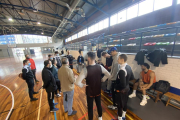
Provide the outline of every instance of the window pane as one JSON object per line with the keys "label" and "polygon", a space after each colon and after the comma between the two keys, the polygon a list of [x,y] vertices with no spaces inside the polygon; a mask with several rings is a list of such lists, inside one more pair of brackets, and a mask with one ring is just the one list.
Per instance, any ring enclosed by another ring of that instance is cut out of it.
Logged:
{"label": "window pane", "polygon": [[117,14],[115,14],[111,16],[110,19],[110,26],[117,24]]}
{"label": "window pane", "polygon": [[74,39],[77,39],[77,34],[75,34],[74,37]]}
{"label": "window pane", "polygon": [[88,33],[91,34],[91,27],[92,26],[88,27]]}
{"label": "window pane", "polygon": [[153,6],[154,0],[146,0],[144,1],[139,3],[139,11],[138,16],[139,16],[149,13],[153,11]]}
{"label": "window pane", "polygon": [[68,42],[71,41],[71,37],[69,37],[68,40]]}
{"label": "window pane", "polygon": [[84,29],[83,32],[83,36],[87,35],[87,29]]}
{"label": "window pane", "polygon": [[120,11],[118,14],[118,23],[120,23],[126,21],[126,10],[122,10],[124,11]]}
{"label": "window pane", "polygon": [[177,0],[177,4],[180,4],[180,0]]}
{"label": "window pane", "polygon": [[97,24],[99,24],[99,30],[102,30],[103,28],[103,21],[101,21]]}
{"label": "window pane", "polygon": [[104,24],[103,25],[104,27],[102,28],[107,28],[109,23],[109,19],[107,18],[105,19],[104,20]]}
{"label": "window pane", "polygon": [[95,28],[93,24],[91,27],[91,33],[94,33],[95,30],[93,29]]}
{"label": "window pane", "polygon": [[172,0],[155,0],[154,9],[155,10],[157,10],[168,7],[172,5]]}
{"label": "window pane", "polygon": [[99,27],[97,22],[94,26],[94,30],[95,32],[99,30]]}
{"label": "window pane", "polygon": [[137,17],[138,8],[138,4],[137,4],[133,6],[132,6],[127,9],[127,20],[131,19],[135,17]]}
{"label": "window pane", "polygon": [[80,38],[82,35],[80,31],[78,34],[78,38]]}

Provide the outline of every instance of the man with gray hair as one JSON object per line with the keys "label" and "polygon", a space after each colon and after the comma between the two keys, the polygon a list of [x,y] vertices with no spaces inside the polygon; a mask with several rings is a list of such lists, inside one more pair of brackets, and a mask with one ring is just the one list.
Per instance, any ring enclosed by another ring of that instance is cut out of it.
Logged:
{"label": "man with gray hair", "polygon": [[62,66],[58,71],[58,79],[60,80],[61,84],[61,89],[63,93],[63,103],[65,112],[68,112],[68,116],[74,115],[78,112],[77,111],[73,111],[72,108],[73,103],[74,89],[75,77],[72,70],[69,67],[69,62],[68,58],[64,57],[63,57],[61,61],[62,61]]}

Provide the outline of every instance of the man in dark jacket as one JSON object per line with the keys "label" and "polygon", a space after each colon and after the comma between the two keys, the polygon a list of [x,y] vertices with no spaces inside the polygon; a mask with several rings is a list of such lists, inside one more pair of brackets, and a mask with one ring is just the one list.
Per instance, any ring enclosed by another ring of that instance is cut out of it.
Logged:
{"label": "man in dark jacket", "polygon": [[24,66],[22,70],[22,77],[25,81],[26,79],[26,82],[28,86],[29,92],[29,96],[32,102],[33,101],[38,100],[38,99],[33,97],[33,94],[37,94],[39,92],[34,92],[34,76],[32,71],[31,70],[30,66],[31,64],[29,60],[24,60],[23,62]]}
{"label": "man in dark jacket", "polygon": [[70,56],[70,51],[68,49],[67,53],[69,53],[65,56],[67,57],[69,61],[69,65],[72,70],[73,68],[73,62],[74,58],[71,54]]}
{"label": "man in dark jacket", "polygon": [[115,88],[116,92],[116,97],[117,101],[116,101],[118,105],[117,108],[118,106],[118,120],[122,120],[125,116],[127,109],[128,95],[129,89],[130,91],[129,84],[129,80],[135,79],[134,78],[134,77],[131,67],[126,63],[127,61],[127,55],[123,54],[120,54],[118,60],[118,64],[120,64],[120,69],[117,76]]}
{"label": "man in dark jacket", "polygon": [[81,50],[79,50],[79,55],[77,59],[77,65],[78,63],[77,68],[77,72],[80,73],[84,65],[84,58],[81,53]]}
{"label": "man in dark jacket", "polygon": [[45,88],[48,95],[46,96],[48,96],[48,100],[50,108],[50,112],[56,112],[58,110],[60,109],[54,107],[56,104],[57,106],[57,103],[53,103],[54,96],[54,92],[57,90],[56,81],[54,78],[54,77],[51,71],[52,65],[51,61],[49,60],[45,60],[44,63],[44,67],[42,71],[42,79],[44,83],[43,88]]}

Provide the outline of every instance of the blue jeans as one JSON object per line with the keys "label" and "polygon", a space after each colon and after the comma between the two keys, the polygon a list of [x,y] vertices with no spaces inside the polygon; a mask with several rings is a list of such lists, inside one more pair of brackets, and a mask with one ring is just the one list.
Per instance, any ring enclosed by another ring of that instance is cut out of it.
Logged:
{"label": "blue jeans", "polygon": [[[74,90],[66,92],[63,92],[63,103],[65,112],[69,111],[68,112],[68,115],[71,115],[73,111],[72,108],[73,102]],[[66,94],[67,96],[67,102],[66,99]]]}

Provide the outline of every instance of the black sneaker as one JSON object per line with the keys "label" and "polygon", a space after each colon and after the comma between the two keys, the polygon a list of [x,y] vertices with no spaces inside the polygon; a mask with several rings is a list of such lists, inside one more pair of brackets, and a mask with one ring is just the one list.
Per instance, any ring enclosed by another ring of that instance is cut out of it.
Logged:
{"label": "black sneaker", "polygon": [[55,112],[59,110],[58,108],[53,108],[55,109],[51,109],[50,112]]}
{"label": "black sneaker", "polygon": [[35,101],[39,99],[37,98],[32,98],[31,101]]}
{"label": "black sneaker", "polygon": [[70,116],[74,115],[78,112],[76,111],[74,111],[70,114],[72,115],[67,115]]}
{"label": "black sneaker", "polygon": [[58,103],[53,103],[55,107]]}
{"label": "black sneaker", "polygon": [[38,92],[33,92],[33,94],[38,94]]}

